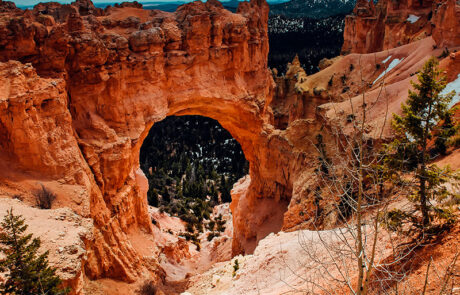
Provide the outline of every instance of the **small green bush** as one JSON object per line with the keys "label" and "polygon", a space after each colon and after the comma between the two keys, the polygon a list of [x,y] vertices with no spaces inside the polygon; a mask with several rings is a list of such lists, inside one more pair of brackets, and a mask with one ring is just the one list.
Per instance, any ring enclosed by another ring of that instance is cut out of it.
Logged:
{"label": "small green bush", "polygon": [[233,267],[233,270],[232,277],[235,277],[236,273],[239,269],[239,264],[238,259],[235,259]]}
{"label": "small green bush", "polygon": [[225,222],[226,221],[222,220],[222,215],[220,215],[215,219],[217,226],[217,231],[220,232],[224,232],[226,227],[225,226]]}

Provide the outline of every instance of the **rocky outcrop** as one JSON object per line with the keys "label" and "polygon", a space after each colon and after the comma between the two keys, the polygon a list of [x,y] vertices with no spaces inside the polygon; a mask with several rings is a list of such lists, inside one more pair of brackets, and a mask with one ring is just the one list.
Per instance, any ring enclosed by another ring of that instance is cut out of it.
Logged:
{"label": "rocky outcrop", "polygon": [[175,13],[143,10],[136,7],[112,7],[103,12],[97,9],[88,1],[78,1],[70,5],[51,3],[38,5],[33,11],[11,10],[8,2],[1,2],[3,16],[0,20],[0,71],[3,83],[0,87],[0,157],[11,164],[2,179],[7,179],[12,172],[26,174],[29,179],[48,179],[83,187],[90,204],[89,212],[81,210],[82,214],[94,220],[93,239],[86,244],[87,253],[82,262],[85,278],[113,278],[130,282],[153,270],[127,234],[142,231],[152,233],[151,221],[148,214],[143,177],[138,171],[140,147],[151,125],[167,116],[192,114],[213,117],[238,140],[250,164],[250,181],[244,194],[232,204],[234,219],[233,253],[250,253],[260,239],[270,232],[281,230],[283,213],[291,197],[293,169],[301,169],[301,162],[292,162],[289,168],[284,165],[293,155],[288,142],[273,128],[273,113],[270,105],[274,83],[267,67],[268,42],[267,33],[268,6],[264,0],[240,3],[237,13],[226,11],[218,1],[195,2],[179,7]]}
{"label": "rocky outcrop", "polygon": [[400,1],[381,0],[374,6],[373,1],[361,0],[357,2],[352,14],[347,16],[345,20],[344,41],[342,49],[342,53],[367,53],[376,52],[393,48],[413,42],[427,37],[432,35],[436,42],[437,46],[452,46],[459,43],[459,39],[460,5],[454,0],[436,0],[412,1],[408,0]]}
{"label": "rocky outcrop", "polygon": [[437,45],[443,48],[445,47],[458,46],[460,43],[460,2],[453,0],[448,0],[440,2],[433,4],[433,9],[435,13],[433,13],[432,26],[434,26],[433,33],[433,38],[436,42]]}
{"label": "rocky outcrop", "polygon": [[301,85],[307,80],[307,76],[304,70],[301,66],[297,56],[296,56],[292,62],[288,64],[286,75],[280,76],[274,74],[274,78],[276,85],[275,91],[272,103],[272,107],[274,115],[275,124],[274,126],[278,129],[284,130],[295,121],[300,119],[315,120],[316,118],[316,107],[331,100],[326,94],[326,90],[323,86],[314,87],[313,91],[309,92],[299,87]]}

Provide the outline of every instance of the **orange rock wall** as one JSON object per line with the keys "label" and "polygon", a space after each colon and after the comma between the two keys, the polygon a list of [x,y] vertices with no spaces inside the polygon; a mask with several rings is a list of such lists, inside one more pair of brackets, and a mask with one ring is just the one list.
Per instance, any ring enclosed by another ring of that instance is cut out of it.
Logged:
{"label": "orange rock wall", "polygon": [[[405,0],[399,1],[381,0],[374,6],[373,1],[359,0],[352,14],[347,16],[345,20],[344,39],[344,43],[342,49],[342,54],[355,53],[368,53],[381,51],[393,48],[419,40],[432,35],[438,46],[448,47],[459,43],[460,34],[459,30],[460,24],[460,5],[454,0],[427,0],[419,1]],[[419,17],[414,23],[408,20],[410,15]]]}
{"label": "orange rock wall", "polygon": [[234,226],[233,253],[251,253],[258,241],[270,232],[281,230],[283,214],[289,202],[292,189],[292,171],[303,166],[290,160],[293,154],[288,142],[273,128],[273,113],[270,105],[274,83],[267,66],[268,44],[267,30],[268,6],[264,0],[241,3],[236,14],[223,9],[220,3],[211,0],[205,3],[196,2],[181,6],[173,13],[146,10],[130,6],[98,10],[88,1],[80,1],[71,5],[40,4],[31,11],[16,10],[10,2],[0,3],[0,48],[0,70],[9,83],[1,89],[0,110],[0,138],[5,138],[0,147],[0,157],[14,164],[14,169],[32,177],[52,179],[85,186],[90,202],[90,215],[94,220],[95,228],[92,239],[86,241],[87,257],[84,263],[85,275],[92,279],[107,277],[133,282],[146,268],[141,256],[129,242],[128,233],[141,230],[151,233],[151,222],[148,215],[145,189],[139,187],[139,149],[151,126],[167,116],[193,114],[214,118],[238,140],[250,164],[250,182],[244,194],[233,202]]}

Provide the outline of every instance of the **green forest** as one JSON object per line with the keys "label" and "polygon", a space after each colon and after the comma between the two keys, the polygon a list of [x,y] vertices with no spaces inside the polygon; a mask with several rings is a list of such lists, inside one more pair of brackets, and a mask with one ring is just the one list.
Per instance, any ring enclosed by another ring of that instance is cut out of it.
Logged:
{"label": "green forest", "polygon": [[140,165],[149,182],[148,201],[151,206],[157,207],[163,212],[179,217],[187,223],[188,232],[203,232],[203,219],[209,220],[213,207],[219,204],[231,201],[230,191],[237,180],[248,173],[248,163],[239,144],[216,120],[199,116],[171,116],[156,124],[152,127],[141,148],[140,155]]}

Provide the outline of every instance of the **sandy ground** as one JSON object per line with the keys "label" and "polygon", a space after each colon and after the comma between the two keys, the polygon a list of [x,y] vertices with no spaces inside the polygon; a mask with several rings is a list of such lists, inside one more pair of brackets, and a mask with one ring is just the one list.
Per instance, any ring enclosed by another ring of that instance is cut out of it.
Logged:
{"label": "sandy ground", "polygon": [[[217,264],[209,271],[191,278],[191,284],[185,294],[199,295],[262,294],[266,295],[291,294],[352,294],[349,290],[339,283],[333,281],[333,277],[341,280],[341,276],[335,264],[336,262],[344,272],[356,273],[355,263],[343,256],[338,256],[333,261],[327,249],[335,249],[329,245],[337,245],[343,242],[337,240],[336,229],[322,232],[298,231],[288,233],[282,232],[270,235],[261,241],[253,255],[233,257],[232,261]],[[441,281],[459,248],[459,226],[449,234],[442,238],[437,245],[429,246],[421,251],[416,251],[414,257],[410,261],[411,269],[406,274],[406,279],[398,285],[401,294],[421,294],[428,260],[433,259],[429,274],[428,294],[439,294]],[[391,238],[384,233],[379,239],[378,256],[383,262],[391,253]],[[460,280],[454,276],[448,284],[454,294],[460,294]],[[370,288],[372,294],[387,294],[380,290]],[[239,270],[233,275],[235,260],[239,262]],[[460,273],[460,262],[457,262],[456,275]],[[318,268],[318,261],[324,264],[325,268]],[[388,294],[395,294],[389,289]],[[352,274],[349,279],[354,279]]]}

